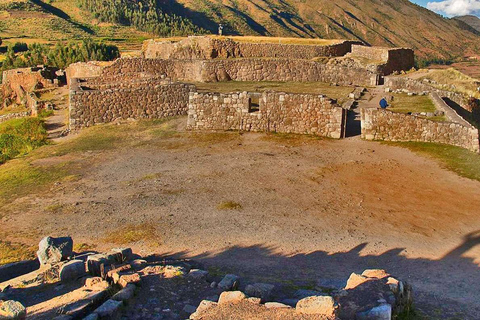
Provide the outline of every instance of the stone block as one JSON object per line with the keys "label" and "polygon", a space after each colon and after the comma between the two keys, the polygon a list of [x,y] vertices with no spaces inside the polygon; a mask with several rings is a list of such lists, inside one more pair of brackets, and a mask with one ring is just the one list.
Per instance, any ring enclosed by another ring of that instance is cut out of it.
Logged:
{"label": "stone block", "polygon": [[238,287],[240,279],[238,276],[231,274],[227,274],[218,284],[218,288],[225,291],[231,290],[235,290]]}
{"label": "stone block", "polygon": [[73,250],[73,241],[71,237],[60,237],[62,238],[45,237],[40,241],[39,245],[39,249],[37,252],[37,256],[41,264],[54,264],[67,259],[72,256]]}
{"label": "stone block", "polygon": [[61,281],[64,282],[72,281],[84,276],[86,273],[85,263],[81,260],[73,260],[63,265],[60,270],[59,275]]}
{"label": "stone block", "polygon": [[209,274],[208,271],[197,269],[193,269],[188,273],[188,277],[190,278],[197,279],[201,279],[205,280]]}
{"label": "stone block", "polygon": [[300,313],[308,314],[317,315],[328,317],[335,317],[336,311],[336,307],[334,299],[330,296],[312,296],[300,300],[296,306],[296,311]]}
{"label": "stone block", "polygon": [[135,293],[136,287],[134,284],[128,284],[127,286],[118,292],[114,295],[113,295],[112,299],[118,301],[124,301],[124,302],[129,300],[133,297]]}
{"label": "stone block", "polygon": [[245,293],[251,297],[256,297],[261,298],[262,302],[269,301],[271,297],[273,289],[275,288],[275,286],[270,284],[260,283],[256,283],[251,285],[247,285],[245,289]]}
{"label": "stone block", "polygon": [[242,292],[240,291],[224,291],[226,292],[222,292],[219,298],[218,304],[220,305],[230,303],[238,303],[242,301],[248,297]]}
{"label": "stone block", "polygon": [[128,284],[138,284],[141,280],[141,279],[138,273],[132,273],[134,274],[129,274],[121,275],[118,281],[118,284],[123,288],[127,287]]}
{"label": "stone block", "polygon": [[381,305],[373,308],[366,311],[356,313],[356,319],[361,320],[391,320],[392,318],[392,308],[390,304],[383,304]]}
{"label": "stone block", "polygon": [[94,313],[98,314],[100,318],[101,317],[106,317],[111,318],[115,316],[123,304],[122,301],[118,301],[110,299],[111,300],[108,300],[95,310]]}

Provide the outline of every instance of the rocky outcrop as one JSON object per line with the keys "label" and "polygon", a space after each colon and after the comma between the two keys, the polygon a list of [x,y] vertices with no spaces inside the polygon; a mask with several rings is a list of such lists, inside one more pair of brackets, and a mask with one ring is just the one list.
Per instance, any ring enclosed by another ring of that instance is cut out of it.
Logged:
{"label": "rocky outcrop", "polygon": [[40,241],[39,245],[39,249],[37,252],[37,256],[41,264],[51,264],[59,262],[65,260],[71,256],[73,251],[73,241],[71,237],[54,238],[52,237],[45,237]]}

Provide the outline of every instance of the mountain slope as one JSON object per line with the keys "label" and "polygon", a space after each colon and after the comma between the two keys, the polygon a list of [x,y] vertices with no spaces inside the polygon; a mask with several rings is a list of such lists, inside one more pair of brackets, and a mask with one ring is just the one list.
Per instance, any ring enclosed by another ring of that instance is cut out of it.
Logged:
{"label": "mountain slope", "polygon": [[477,17],[472,15],[467,15],[465,16],[461,16],[453,18],[460,21],[461,21],[467,24],[479,32],[480,32],[480,18]]}
{"label": "mountain slope", "polygon": [[210,19],[203,19],[199,16],[192,15],[193,21],[202,27],[215,31],[212,22],[226,24],[228,31],[234,34],[248,34],[332,38],[343,38],[361,40],[372,45],[413,47],[421,56],[452,57],[480,49],[480,36],[472,32],[462,29],[457,21],[445,18],[407,0],[301,0],[178,0],[188,9],[199,12]]}

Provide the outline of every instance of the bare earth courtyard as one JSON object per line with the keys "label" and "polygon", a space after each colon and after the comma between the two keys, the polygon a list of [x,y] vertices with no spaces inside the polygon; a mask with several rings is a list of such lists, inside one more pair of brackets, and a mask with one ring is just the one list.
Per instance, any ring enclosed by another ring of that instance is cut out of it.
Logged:
{"label": "bare earth courtyard", "polygon": [[4,189],[2,197],[9,196],[1,216],[1,237],[7,241],[36,244],[43,235],[71,235],[76,241],[101,250],[116,244],[127,244],[142,254],[157,253],[193,258],[211,266],[220,266],[223,272],[235,272],[243,277],[279,283],[308,283],[315,279],[346,279],[351,272],[360,272],[367,268],[383,268],[407,281],[414,286],[416,309],[430,317],[476,319],[480,313],[480,303],[476,284],[480,283],[480,222],[478,218],[479,182],[461,177],[441,167],[437,161],[420,156],[406,149],[353,138],[341,140],[322,139],[306,136],[228,132],[220,133],[191,133],[184,130],[184,117],[163,122],[133,123],[95,127],[54,145],[36,150],[25,160],[14,160],[4,166],[4,171],[24,161],[31,167],[66,172],[58,181],[42,186],[26,196],[14,188],[11,195]]}

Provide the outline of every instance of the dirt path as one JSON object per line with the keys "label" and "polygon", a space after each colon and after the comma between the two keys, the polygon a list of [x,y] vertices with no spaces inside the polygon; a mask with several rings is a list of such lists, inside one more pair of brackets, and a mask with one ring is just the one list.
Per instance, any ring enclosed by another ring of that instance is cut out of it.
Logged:
{"label": "dirt path", "polygon": [[48,117],[45,122],[46,127],[48,132],[48,138],[54,142],[58,142],[65,137],[66,130],[68,129],[67,125],[68,109],[68,87],[59,87],[54,92],[54,97],[51,102],[55,105],[54,112],[53,116]]}
{"label": "dirt path", "polygon": [[[2,226],[14,239],[35,230],[39,236],[71,234],[77,243],[84,242],[106,249],[118,245],[105,243],[113,234],[120,236],[133,225],[144,231],[152,226],[158,233],[131,245],[142,255],[156,252],[197,259],[209,266],[218,266],[252,280],[271,282],[310,284],[321,278],[346,279],[351,272],[360,272],[368,268],[383,268],[412,284],[416,293],[417,309],[434,317],[447,318],[478,319],[480,304],[476,283],[480,283],[480,222],[478,218],[480,183],[462,178],[442,168],[434,161],[418,156],[407,150],[357,139],[331,140],[317,140],[301,137],[289,139],[274,135],[230,133],[226,138],[209,141],[172,136],[133,150],[123,149],[105,152],[86,153],[84,160],[91,164],[78,181],[66,182],[56,186],[49,197],[22,199],[31,202],[31,208],[2,219]],[[241,205],[241,210],[220,210],[216,207],[224,201],[232,201]],[[55,213],[46,209],[55,205],[59,208]]]}

